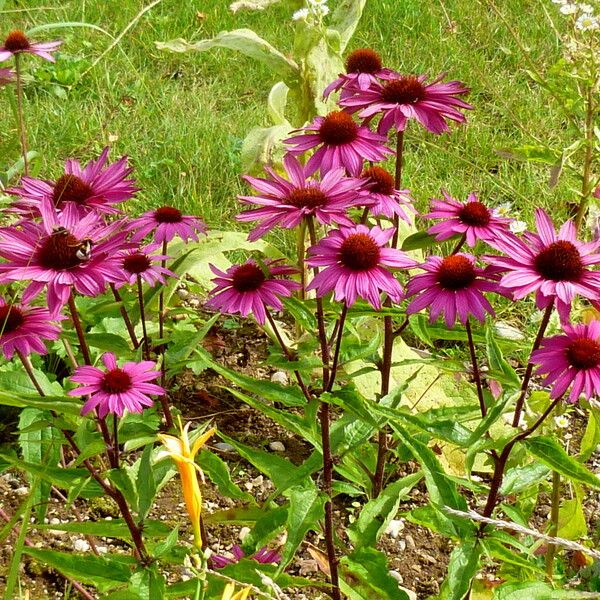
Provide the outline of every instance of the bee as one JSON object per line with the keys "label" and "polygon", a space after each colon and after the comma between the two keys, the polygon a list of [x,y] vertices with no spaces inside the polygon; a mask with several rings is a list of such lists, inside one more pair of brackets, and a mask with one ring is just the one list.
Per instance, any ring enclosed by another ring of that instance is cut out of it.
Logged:
{"label": "bee", "polygon": [[80,240],[75,240],[68,230],[62,226],[54,226],[52,233],[53,236],[71,236],[73,243],[70,243],[70,239],[66,241],[69,248],[75,248],[75,254],[76,258],[83,262],[90,259],[93,246],[93,240],[89,238],[84,238]]}
{"label": "bee", "polygon": [[89,238],[85,238],[80,240],[76,246],[77,249],[75,254],[78,259],[82,261],[86,261],[90,259],[93,246],[93,241]]}

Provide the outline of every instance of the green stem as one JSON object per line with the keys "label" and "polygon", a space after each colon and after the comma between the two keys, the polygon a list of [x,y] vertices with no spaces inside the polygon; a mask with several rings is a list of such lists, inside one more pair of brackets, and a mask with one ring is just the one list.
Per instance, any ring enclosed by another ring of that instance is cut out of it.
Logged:
{"label": "green stem", "polygon": [[73,292],[71,291],[68,302],[73,325],[76,331],[81,351],[86,365],[92,365],[91,357],[80,318],[76,306]]}
{"label": "green stem", "polygon": [[[163,341],[164,331],[164,285],[159,295],[159,331],[161,359],[161,385],[166,391],[166,356],[165,354],[166,346]],[[163,414],[165,419],[165,424],[167,429],[174,429],[174,423],[167,394],[160,396],[160,400]],[[163,239],[162,250],[163,256],[167,256],[168,242]],[[167,259],[163,259],[161,262],[163,269],[166,268]]]}
{"label": "green stem", "polygon": [[144,303],[142,282],[141,275],[137,274],[137,282],[138,300],[140,312],[140,321],[141,319],[143,337],[142,342],[142,347],[145,360],[150,360],[150,354],[149,343],[146,324],[145,311],[145,307]]}
{"label": "green stem", "polygon": [[482,417],[485,417],[487,413],[487,409],[484,398],[482,384],[476,355],[475,348],[470,322],[467,318],[465,325],[467,334],[469,349],[473,372],[473,375],[476,383],[477,391],[481,414]]}
{"label": "green stem", "polygon": [[125,324],[132,343],[135,350],[138,346],[138,342],[133,325],[130,319],[120,294],[114,283],[111,283],[110,286],[112,292],[115,299],[119,304],[119,308],[120,312]]}
{"label": "green stem", "polygon": [[[550,518],[551,526],[548,534],[553,537],[557,537],[560,502],[560,495],[561,481],[560,474],[553,470],[552,477],[551,508],[551,514]],[[549,544],[547,550],[545,560],[545,568],[547,577],[549,582],[553,582],[554,568],[554,561],[556,554],[557,548],[555,544]]]}
{"label": "green stem", "polygon": [[16,77],[15,82],[17,101],[17,117],[20,141],[21,148],[24,166],[24,175],[29,175],[29,168],[27,155],[28,153],[28,148],[23,106],[23,91],[21,63],[21,56],[19,52],[14,55],[15,61],[15,71]]}

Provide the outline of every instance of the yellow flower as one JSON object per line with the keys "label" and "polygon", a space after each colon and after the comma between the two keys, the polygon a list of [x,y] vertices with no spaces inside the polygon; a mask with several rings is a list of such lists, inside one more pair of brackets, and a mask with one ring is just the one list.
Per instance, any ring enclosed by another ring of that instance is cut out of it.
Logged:
{"label": "yellow flower", "polygon": [[226,585],[221,600],[246,600],[249,596],[251,590],[250,586],[236,593],[235,592],[235,584],[231,582]]}
{"label": "yellow flower", "polygon": [[203,474],[200,468],[195,462],[196,454],[211,436],[215,433],[216,429],[212,428],[202,434],[190,446],[189,432],[190,422],[186,423],[184,428],[179,420],[180,437],[164,434],[158,434],[159,441],[166,447],[166,453],[176,464],[180,475],[184,499],[190,520],[192,524],[195,544],[198,549],[202,549],[202,540],[200,522],[202,507],[202,495],[197,476],[197,471],[204,482]]}

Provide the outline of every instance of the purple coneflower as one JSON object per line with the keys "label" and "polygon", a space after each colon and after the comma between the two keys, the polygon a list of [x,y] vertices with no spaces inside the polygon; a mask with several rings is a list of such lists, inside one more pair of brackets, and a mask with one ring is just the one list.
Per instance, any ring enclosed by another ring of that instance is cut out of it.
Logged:
{"label": "purple coneflower", "polygon": [[490,279],[495,273],[493,268],[482,269],[476,266],[474,257],[466,254],[455,254],[444,258],[436,256],[429,257],[419,268],[424,269],[426,273],[417,275],[410,279],[407,285],[406,296],[415,296],[406,309],[407,314],[414,314],[429,306],[430,310],[430,322],[433,323],[443,312],[447,327],[453,327],[457,319],[465,325],[471,314],[483,323],[485,319],[485,313],[495,314],[493,308],[485,297],[484,292],[498,292],[498,283]]}
{"label": "purple coneflower", "polygon": [[563,325],[564,335],[559,335],[543,339],[541,348],[532,354],[531,361],[540,365],[536,373],[546,375],[544,382],[547,385],[554,384],[549,397],[554,399],[563,395],[572,383],[571,391],[568,398],[568,402],[575,403],[582,393],[589,399],[600,394],[600,321],[593,320],[589,324]]}
{"label": "purple coneflower", "polygon": [[228,314],[240,314],[245,317],[252,312],[259,324],[264,325],[267,316],[265,307],[269,306],[281,311],[283,307],[279,297],[290,297],[293,291],[301,287],[299,283],[279,277],[294,274],[297,270],[289,266],[277,265],[275,261],[266,261],[261,265],[250,259],[243,264],[233,265],[224,272],[210,264],[210,268],[217,277],[212,279],[216,287],[209,293],[213,296],[206,303],[206,307]]}
{"label": "purple coneflower", "polygon": [[418,264],[401,251],[385,246],[394,234],[395,228],[383,230],[376,226],[370,229],[365,225],[360,224],[353,227],[343,227],[332,231],[324,238],[308,249],[309,257],[306,262],[311,267],[324,267],[313,279],[307,289],[315,289],[318,296],[322,296],[333,290],[336,301],[345,301],[349,307],[360,297],[368,301],[376,308],[380,308],[381,302],[380,293],[385,292],[394,302],[400,302],[402,294],[402,287],[387,268],[398,268],[402,269],[414,267]]}
{"label": "purple coneflower", "polygon": [[465,236],[465,240],[468,246],[474,247],[478,240],[491,241],[503,236],[508,230],[512,219],[500,217],[496,215],[480,201],[475,193],[470,193],[466,202],[462,203],[448,194],[445,190],[441,190],[445,200],[432,199],[432,211],[424,215],[424,218],[437,219],[442,219],[441,222],[429,228],[428,233],[435,236],[437,241],[443,241],[457,234]]}
{"label": "purple coneflower", "polygon": [[72,289],[86,296],[96,296],[103,291],[107,282],[115,280],[117,253],[127,247],[121,221],[116,221],[107,225],[93,212],[82,218],[77,210],[69,204],[60,214],[52,205],[41,203],[42,222],[24,221],[17,227],[0,228],[0,256],[9,261],[0,265],[0,282],[31,280],[23,295],[23,301],[27,303],[47,286],[47,304],[51,314],[56,315],[67,302]]}
{"label": "purple coneflower", "polygon": [[55,58],[50,53],[54,51],[63,43],[61,41],[47,42],[31,42],[27,37],[23,31],[18,30],[14,30],[9,33],[0,49],[0,63],[17,54],[24,53],[34,54],[51,62],[55,62]]}
{"label": "purple coneflower", "polygon": [[600,254],[595,253],[600,245],[600,239],[587,243],[578,241],[576,229],[571,220],[564,223],[557,234],[552,221],[542,209],[536,209],[535,216],[538,234],[526,233],[522,239],[512,234],[505,234],[494,240],[489,238],[488,243],[508,256],[488,256],[485,260],[509,272],[502,277],[500,285],[512,292],[514,299],[520,299],[532,292],[536,292],[536,303],[539,309],[545,308],[556,299],[556,305],[562,322],[568,321],[572,301],[577,294],[596,302],[600,297],[600,272],[589,270],[590,265],[600,264]]}
{"label": "purple coneflower", "polygon": [[334,111],[324,117],[320,116],[316,117],[311,124],[300,130],[306,133],[288,138],[283,142],[293,147],[289,153],[296,155],[301,154],[313,148],[318,147],[307,163],[305,169],[306,174],[310,175],[320,168],[321,174],[340,167],[345,167],[350,175],[356,177],[360,175],[365,160],[376,162],[383,160],[386,156],[394,153],[385,144],[386,138],[371,131],[365,126],[358,125],[349,113],[341,111]]}
{"label": "purple coneflower", "polygon": [[177,275],[165,267],[163,267],[161,263],[168,260],[169,256],[152,253],[157,250],[157,244],[152,244],[147,246],[126,251],[118,256],[119,272],[116,276],[116,286],[120,287],[125,284],[136,284],[138,276],[150,286],[154,287],[157,283],[166,284],[166,277],[177,277]]}
{"label": "purple coneflower", "polygon": [[163,395],[166,391],[160,386],[150,382],[160,377],[160,370],[156,370],[156,363],[151,361],[133,362],[126,362],[122,367],[118,367],[116,357],[113,353],[106,353],[101,357],[106,370],[88,365],[77,367],[71,380],[84,385],[68,392],[72,396],[91,395],[80,411],[83,416],[97,407],[99,417],[103,418],[110,413],[123,416],[125,410],[134,413],[141,413],[145,407],[152,406],[153,402],[149,395]]}
{"label": "purple coneflower", "polygon": [[[235,564],[245,557],[245,553],[238,544],[232,546],[231,551],[233,558],[222,555],[213,555],[209,558],[212,568],[220,569],[230,564]],[[281,557],[276,550],[271,550],[266,547],[262,547],[253,555],[250,558],[262,564],[280,563]]]}
{"label": "purple coneflower", "polygon": [[384,216],[391,219],[394,215],[398,215],[402,219],[408,223],[412,223],[412,219],[409,213],[418,214],[412,205],[413,200],[408,189],[396,190],[394,186],[394,178],[389,172],[382,168],[377,166],[373,166],[363,170],[362,177],[364,184],[364,189],[361,193],[365,199],[369,199],[373,201],[369,206],[369,211],[372,216]]}
{"label": "purple coneflower", "polygon": [[348,225],[353,224],[346,213],[348,208],[362,202],[362,198],[358,195],[359,182],[354,178],[346,177],[344,168],[332,170],[326,173],[321,180],[309,179],[306,170],[294,156],[287,154],[282,162],[288,179],[279,176],[272,168],[264,167],[271,178],[256,178],[247,176],[243,178],[259,192],[259,196],[237,196],[243,203],[259,205],[261,208],[245,211],[236,217],[241,222],[258,221],[258,225],[249,233],[248,239],[253,241],[261,237],[275,226],[279,225],[285,228],[293,228],[300,224],[304,218],[313,215],[322,224],[334,223]]}
{"label": "purple coneflower", "polygon": [[7,304],[4,299],[0,296],[0,347],[4,357],[9,361],[16,351],[25,357],[34,352],[38,354],[46,354],[47,350],[43,340],[56,341],[60,334],[61,328],[52,322],[56,317],[52,318],[48,310],[44,308],[31,306],[24,304]]}
{"label": "purple coneflower", "polygon": [[207,228],[205,223],[197,217],[183,215],[181,211],[171,206],[162,206],[154,210],[146,212],[139,217],[131,221],[129,228],[134,231],[132,241],[137,242],[141,241],[145,236],[152,232],[155,243],[169,242],[176,236],[180,237],[185,243],[190,240],[198,241],[198,233],[205,233]]}
{"label": "purple coneflower", "polygon": [[341,89],[341,98],[344,98],[358,91],[366,90],[379,79],[392,79],[395,75],[394,71],[383,67],[381,56],[376,52],[369,48],[363,48],[352,51],[348,56],[345,63],[346,70],[346,74],[340,74],[338,78],[326,87],[323,93],[325,99],[333,92]]}
{"label": "purple coneflower", "polygon": [[133,168],[128,167],[126,155],[114,163],[106,166],[109,150],[107,146],[98,159],[91,161],[83,168],[78,160],[68,159],[65,164],[65,173],[55,181],[51,182],[25,176],[21,181],[21,187],[8,189],[7,192],[20,197],[12,207],[23,213],[39,213],[39,207],[43,201],[51,202],[59,211],[69,204],[77,207],[84,214],[92,210],[104,213],[120,213],[113,205],[130,199],[138,189],[135,185],[135,180],[126,178],[132,173]]}
{"label": "purple coneflower", "polygon": [[358,91],[355,95],[346,97],[340,100],[340,105],[354,112],[360,110],[359,117],[369,120],[379,113],[383,114],[378,126],[378,133],[386,134],[393,127],[402,132],[406,127],[409,118],[415,119],[430,132],[440,134],[450,129],[445,119],[457,122],[466,122],[465,116],[457,109],[472,109],[472,106],[457,97],[468,93],[469,89],[463,83],[456,81],[440,83],[443,75],[426,85],[426,76],[404,75],[397,75],[395,79],[390,79],[382,83],[374,82],[369,89]]}
{"label": "purple coneflower", "polygon": [[0,68],[0,87],[7,85],[13,82],[15,78],[15,72],[8,68]]}

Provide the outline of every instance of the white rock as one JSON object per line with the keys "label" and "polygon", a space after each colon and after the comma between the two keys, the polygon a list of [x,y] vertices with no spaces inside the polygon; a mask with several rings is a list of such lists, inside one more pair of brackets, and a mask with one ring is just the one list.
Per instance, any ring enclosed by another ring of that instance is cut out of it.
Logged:
{"label": "white rock", "polygon": [[84,539],[78,539],[74,541],[73,545],[73,549],[77,552],[88,552],[90,549],[90,545],[88,541]]}
{"label": "white rock", "polygon": [[184,289],[185,288],[181,288],[177,290],[177,294],[180,299],[184,300],[189,297],[190,294],[189,294],[188,290]]}
{"label": "white rock", "polygon": [[97,550],[99,554],[106,554],[108,553],[108,549],[107,546],[96,546],[96,550]]}
{"label": "white rock", "polygon": [[230,444],[223,442],[219,442],[215,444],[214,443],[214,447],[221,451],[226,452],[234,452],[235,448]]}
{"label": "white rock", "polygon": [[55,518],[50,519],[49,523],[52,525],[56,525],[61,524],[61,520],[59,518],[53,517]]}
{"label": "white rock", "polygon": [[403,582],[403,578],[401,574],[398,571],[394,570],[390,570],[389,573],[389,575],[393,577],[399,584],[402,584]]}
{"label": "white rock", "polygon": [[404,530],[405,525],[403,520],[399,519],[398,520],[394,519],[389,524],[385,531],[385,533],[396,539],[401,531]]}
{"label": "white rock", "polygon": [[274,441],[269,444],[269,449],[274,452],[284,452],[286,449],[283,443],[279,441]]}
{"label": "white rock", "polygon": [[18,495],[23,496],[27,495],[29,492],[29,488],[26,486],[22,486],[15,489],[15,493]]}
{"label": "white rock", "polygon": [[196,298],[193,298],[188,301],[189,306],[196,308],[200,306],[200,300]]}
{"label": "white rock", "polygon": [[289,379],[287,373],[283,371],[277,371],[271,375],[271,382],[280,384],[286,386],[289,384]]}
{"label": "white rock", "polygon": [[408,589],[401,586],[399,586],[400,589],[406,593],[410,600],[418,600],[418,598],[417,594],[413,591]]}
{"label": "white rock", "polygon": [[250,533],[251,529],[248,527],[242,527],[240,531],[238,536],[239,538],[239,540],[243,542],[247,535]]}

